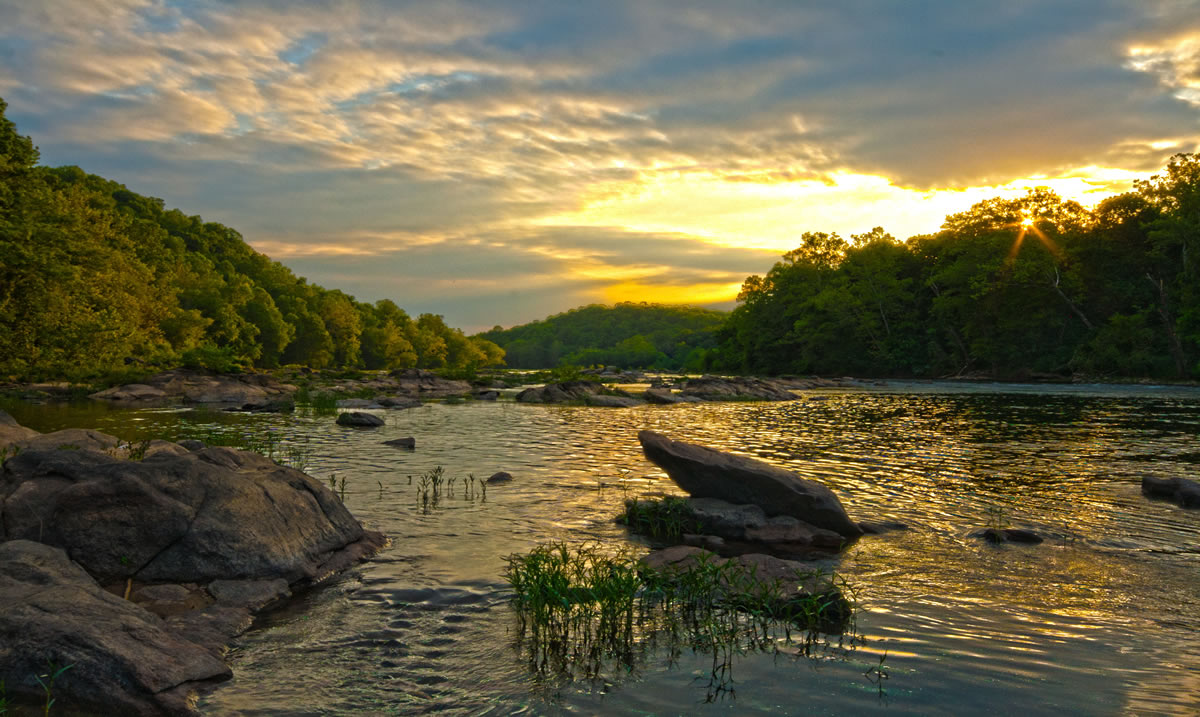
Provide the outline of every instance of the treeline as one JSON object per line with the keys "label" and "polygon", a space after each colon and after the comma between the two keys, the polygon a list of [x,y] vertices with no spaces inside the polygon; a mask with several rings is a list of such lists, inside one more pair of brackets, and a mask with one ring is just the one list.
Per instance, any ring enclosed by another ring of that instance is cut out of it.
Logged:
{"label": "treeline", "polygon": [[628,302],[612,306],[590,305],[505,330],[498,326],[477,336],[500,345],[506,353],[506,363],[513,368],[544,368],[567,364],[583,366],[599,365],[667,370],[698,371],[703,369],[717,345],[716,332],[728,314],[703,308]]}
{"label": "treeline", "polygon": [[784,373],[919,377],[979,374],[1012,379],[1073,374],[1168,378],[1200,376],[1200,156],[1175,155],[1163,173],[1135,183],[1135,191],[1108,199],[1090,211],[1041,187],[1016,200],[993,199],[948,217],[941,231],[900,242],[880,229],[845,240],[836,234],[809,233],[764,276],[752,276],[744,283],[738,305],[720,331],[719,364],[727,370],[769,374]]}
{"label": "treeline", "polygon": [[466,369],[503,362],[503,351],[491,341],[468,337],[431,313],[413,319],[388,299],[368,305],[338,291],[311,284],[248,246],[234,229],[164,208],[162,200],[138,195],[119,184],[72,167],[37,167],[38,151],[3,114],[7,104],[0,100],[0,375],[24,379],[80,379],[184,365],[223,371],[294,364],[318,368],[359,367],[377,370],[412,367]]}

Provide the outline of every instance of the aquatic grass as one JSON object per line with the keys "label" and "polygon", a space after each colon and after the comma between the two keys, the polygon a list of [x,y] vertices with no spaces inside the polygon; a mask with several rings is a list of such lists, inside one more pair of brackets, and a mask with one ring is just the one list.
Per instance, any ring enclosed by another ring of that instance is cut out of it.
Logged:
{"label": "aquatic grass", "polygon": [[623,513],[617,517],[617,522],[626,525],[634,532],[661,540],[677,539],[686,533],[701,533],[701,525],[686,498],[671,496],[658,499],[633,499],[625,501]]}
{"label": "aquatic grass", "polygon": [[321,391],[314,392],[307,387],[303,387],[294,394],[295,405],[306,407],[315,416],[335,415],[338,411],[337,404],[339,396],[331,392]]}
{"label": "aquatic grass", "polygon": [[[461,491],[461,499],[472,503],[477,500],[486,503],[486,483],[471,474],[464,478],[453,476],[447,477],[443,467],[437,466],[418,477],[416,485],[418,503],[425,514],[439,506],[444,499],[455,499]],[[413,484],[413,476],[408,476],[409,484]],[[457,482],[461,490],[455,487]]]}
{"label": "aquatic grass", "polygon": [[[553,542],[507,557],[504,576],[514,591],[511,600],[518,622],[516,645],[539,681],[618,680],[632,673],[651,651],[665,646],[669,661],[677,660],[683,648],[714,656],[705,699],[710,701],[732,694],[734,658],[750,651],[780,651],[780,646],[799,645],[797,656],[817,658],[830,650],[853,650],[857,644],[855,595],[835,574],[797,573],[794,580],[761,577],[753,566],[709,555],[660,570],[651,569],[626,550],[609,550],[594,542],[581,545]],[[808,593],[796,590],[802,584],[817,588]],[[838,635],[836,647],[827,637]]]}

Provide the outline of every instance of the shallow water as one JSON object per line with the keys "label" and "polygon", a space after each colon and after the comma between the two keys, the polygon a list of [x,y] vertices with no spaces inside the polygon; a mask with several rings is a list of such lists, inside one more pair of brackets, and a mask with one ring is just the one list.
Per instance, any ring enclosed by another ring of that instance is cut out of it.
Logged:
{"label": "shallow water", "polygon": [[[1190,389],[920,384],[871,389],[802,392],[800,401],[783,404],[706,404],[609,409],[478,402],[382,412],[388,425],[372,431],[338,428],[329,417],[225,414],[167,409],[133,411],[10,405],[18,421],[42,430],[81,425],[133,439],[196,429],[276,436],[278,454],[307,459],[307,471],[322,480],[345,478],[345,503],[363,522],[390,535],[392,543],[376,558],[271,615],[238,641],[231,655],[235,678],[200,702],[204,713],[225,715],[609,713],[618,714],[1195,714],[1200,703],[1200,513],[1143,498],[1138,485],[1142,474],[1195,477],[1200,473],[1200,391]],[[550,679],[531,671],[523,659],[502,573],[503,557],[551,539],[638,545],[613,519],[626,496],[678,492],[659,470],[641,456],[635,433],[643,428],[780,464],[831,486],[857,520],[897,519],[912,526],[908,531],[864,538],[842,555],[819,563],[846,577],[861,600],[858,644],[803,657],[784,644],[778,652],[740,654],[732,663],[733,692],[712,693],[712,655],[649,649],[631,666],[614,665],[599,681]],[[516,479],[472,498],[456,496],[423,508],[409,479],[438,466],[456,478],[508,470]],[[967,536],[994,519],[1058,536],[1041,545],[992,546]],[[416,452],[380,445],[383,440],[415,436]],[[886,681],[866,674],[885,654]]]}

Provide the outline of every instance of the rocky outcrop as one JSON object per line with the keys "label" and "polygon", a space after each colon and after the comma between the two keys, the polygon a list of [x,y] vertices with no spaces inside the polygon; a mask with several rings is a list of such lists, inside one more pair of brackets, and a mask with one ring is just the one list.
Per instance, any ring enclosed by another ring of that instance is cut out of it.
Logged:
{"label": "rocky outcrop", "polygon": [[141,383],[118,386],[91,394],[92,399],[124,403],[157,402],[168,400],[179,400],[189,403],[216,404],[231,404],[251,410],[257,406],[280,405],[280,400],[288,398],[298,389],[295,385],[281,383],[268,374],[253,373],[230,375],[213,375],[201,372],[180,369],[161,373],[148,379]]}
{"label": "rocky outcrop", "polygon": [[737,505],[756,505],[768,516],[789,516],[812,526],[835,532],[847,540],[861,536],[863,531],[846,513],[839,499],[825,486],[764,462],[724,453],[706,447],[671,440],[660,434],[650,431],[640,431],[638,437],[647,458],[664,469],[672,480],[693,497],[718,499]]}
{"label": "rocky outcrop", "polygon": [[47,672],[47,661],[71,666],[55,684],[56,709],[99,714],[177,714],[189,711],[189,695],[201,683],[230,676],[220,657],[224,644],[251,625],[253,613],[288,598],[292,590],[314,584],[375,552],[385,543],[382,535],[364,530],[328,488],[306,475],[254,453],[229,448],[192,446],[193,450],[162,440],[138,446],[139,460],[123,460],[131,448],[100,432],[73,429],[23,439],[23,450],[3,462],[0,479],[0,678],[17,700],[42,694],[33,677]]}
{"label": "rocky outcrop", "polygon": [[666,405],[682,403],[695,403],[700,402],[703,400],[695,396],[678,394],[666,388],[651,388],[643,392],[642,397],[650,403]]}
{"label": "rocky outcrop", "polygon": [[704,376],[699,378],[688,379],[680,384],[681,388],[680,395],[693,397],[708,401],[733,401],[740,400],[783,401],[794,400],[798,397],[774,380],[750,377],[728,377]]}
{"label": "rocky outcrop", "polygon": [[405,369],[394,371],[390,375],[391,379],[395,381],[399,392],[414,397],[436,398],[467,395],[471,390],[471,385],[467,381],[444,379],[429,371],[418,369]]}
{"label": "rocky outcrop", "polygon": [[1185,508],[1200,508],[1200,483],[1184,478],[1158,478],[1146,475],[1142,480],[1142,491],[1145,495],[1169,500]]}
{"label": "rocky outcrop", "polygon": [[359,412],[347,412],[339,415],[335,421],[339,425],[349,427],[368,428],[381,426],[385,425],[385,421],[381,418],[372,414]]}
{"label": "rocky outcrop", "polygon": [[604,388],[602,384],[590,381],[570,381],[548,384],[544,386],[527,388],[516,395],[516,401],[524,403],[562,403],[583,402],[589,397],[599,394]]}
{"label": "rocky outcrop", "polygon": [[66,667],[53,683],[55,713],[84,714],[158,715],[190,713],[189,696],[196,688],[231,677],[230,669],[208,649],[176,634],[160,617],[104,590],[80,565],[71,561],[63,549],[25,540],[11,540],[0,545],[0,673],[8,699],[36,704],[46,699],[36,677]]}

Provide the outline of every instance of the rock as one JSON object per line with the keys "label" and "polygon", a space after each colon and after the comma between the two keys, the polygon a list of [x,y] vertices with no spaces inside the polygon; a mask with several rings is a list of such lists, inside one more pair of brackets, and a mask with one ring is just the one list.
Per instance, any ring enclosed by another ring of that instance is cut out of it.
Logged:
{"label": "rock", "polygon": [[496,401],[499,397],[499,392],[494,390],[483,390],[481,391],[477,391],[474,395],[475,400],[487,401]]}
{"label": "rock", "polygon": [[388,440],[383,442],[383,445],[387,445],[414,451],[415,447],[415,438],[411,437],[406,437],[404,438],[400,438]]}
{"label": "rock", "polygon": [[495,473],[485,480],[489,484],[506,483],[513,480],[513,476],[507,472],[501,471]]}
{"label": "rock", "polygon": [[764,379],[749,377],[726,377],[704,376],[699,378],[689,379],[682,384],[681,395],[711,401],[748,400],[781,401],[795,400],[797,396],[778,383]]}
{"label": "rock", "polygon": [[215,579],[284,579],[291,585],[319,580],[340,554],[383,545],[382,535],[366,532],[328,488],[305,474],[277,464],[259,454],[229,448],[215,447],[181,455],[156,454],[141,461],[120,460],[91,450],[25,450],[5,463],[0,478],[0,521],[6,538],[34,540],[65,549],[69,556],[100,581],[133,579],[139,582],[209,582]]}
{"label": "rock", "polygon": [[187,451],[192,452],[202,450],[207,446],[203,441],[192,439],[183,439],[178,442],[178,445],[186,449]]}
{"label": "rock", "polygon": [[411,396],[420,396],[434,398],[467,395],[471,390],[471,385],[465,381],[444,379],[429,371],[418,369],[404,369],[393,371],[390,375],[400,390]]}
{"label": "rock", "polygon": [[336,420],[337,425],[352,427],[376,427],[385,425],[385,421],[381,418],[372,414],[357,412],[347,412],[339,415]]}
{"label": "rock", "polygon": [[652,431],[640,431],[638,437],[647,458],[664,469],[675,483],[694,497],[720,499],[736,505],[752,504],[761,507],[767,516],[787,515],[816,527],[836,532],[844,538],[853,539],[862,535],[862,530],[848,516],[836,495],[825,486],[764,462],[724,453],[702,446],[674,441]]}
{"label": "rock", "polygon": [[394,409],[403,409],[419,407],[423,405],[421,401],[413,398],[397,396],[386,396],[376,399],[377,403],[382,407]]}
{"label": "rock", "polygon": [[677,394],[666,388],[652,388],[643,392],[643,398],[651,403],[662,404],[695,403],[703,400],[695,396],[688,396]]}
{"label": "rock", "polygon": [[21,447],[24,451],[61,449],[66,450],[86,450],[111,453],[115,455],[119,450],[121,443],[119,439],[93,430],[73,428],[38,435],[21,443]]}
{"label": "rock", "polygon": [[129,384],[90,394],[90,398],[118,402],[177,399],[192,403],[220,403],[238,405],[266,405],[276,400],[288,397],[298,389],[295,385],[283,384],[266,374],[213,375],[196,371],[180,369],[158,374],[139,384]]}
{"label": "rock", "polygon": [[630,397],[601,394],[597,394],[588,397],[585,399],[588,405],[602,407],[631,407],[645,405],[645,401]]}
{"label": "rock", "polygon": [[526,389],[517,394],[516,398],[517,402],[532,403],[562,403],[583,401],[601,392],[604,388],[602,384],[596,382],[580,380],[548,384],[541,387],[534,387]]}
{"label": "rock", "polygon": [[280,578],[268,580],[214,580],[206,587],[218,605],[247,608],[254,612],[272,604],[285,600],[291,596],[287,581]]}
{"label": "rock", "polygon": [[1146,495],[1168,499],[1184,508],[1200,508],[1200,483],[1184,478],[1158,478],[1145,475],[1142,479],[1142,492]]}
{"label": "rock", "polygon": [[724,541],[758,544],[770,552],[795,552],[810,548],[838,550],[846,543],[846,538],[834,531],[816,527],[790,516],[767,516],[761,507],[751,504],[733,504],[716,498],[689,498],[688,503],[703,534],[720,537]]}
{"label": "rock", "polygon": [[1030,544],[1039,544],[1044,542],[1044,538],[1031,530],[1018,528],[987,528],[973,531],[969,537],[980,538],[992,543],[1001,543],[1010,542]]}
{"label": "rock", "polygon": [[374,401],[358,398],[353,398],[349,399],[341,399],[336,401],[336,408],[382,408],[383,405]]}
{"label": "rock", "polygon": [[716,553],[720,553],[726,546],[724,539],[718,536],[698,534],[692,534],[686,533],[681,536],[683,546],[692,546],[700,548]]}
{"label": "rock", "polygon": [[908,525],[904,523],[896,521],[859,521],[858,525],[864,534],[882,534],[894,531],[908,530]]}
{"label": "rock", "polygon": [[261,400],[249,402],[237,407],[231,407],[224,410],[228,411],[244,412],[267,413],[290,413],[295,411],[295,404],[294,400],[290,396],[279,398],[265,398]]}
{"label": "rock", "polygon": [[16,444],[20,444],[39,435],[37,431],[20,425],[6,412],[0,410],[0,450]]}
{"label": "rock", "polygon": [[155,615],[102,589],[80,566],[70,561],[63,549],[24,540],[11,540],[0,544],[0,651],[0,674],[8,699],[40,704],[46,697],[35,676],[45,674],[51,664],[70,667],[54,681],[55,712],[70,713],[140,715],[191,714],[190,699],[195,689],[232,676],[228,667],[211,652],[175,634]]}

